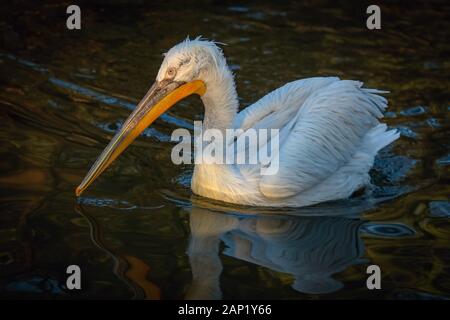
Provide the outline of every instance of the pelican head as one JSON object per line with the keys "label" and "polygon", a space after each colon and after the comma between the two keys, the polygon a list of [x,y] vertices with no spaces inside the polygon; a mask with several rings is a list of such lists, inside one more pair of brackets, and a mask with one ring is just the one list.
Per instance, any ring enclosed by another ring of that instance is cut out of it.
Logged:
{"label": "pelican head", "polygon": [[226,66],[226,62],[221,49],[216,44],[216,42],[197,38],[191,41],[188,37],[187,39],[171,48],[168,52],[164,54],[164,58],[156,78],[157,82],[169,81],[182,83],[186,83],[197,80],[207,82],[217,75],[217,71]]}
{"label": "pelican head", "polygon": [[227,66],[221,49],[212,41],[203,40],[199,38],[193,40],[187,39],[171,48],[166,54],[157,75],[156,80],[114,137],[95,162],[82,182],[76,189],[75,195],[79,196],[141,133],[145,129],[151,124],[162,114],[182,99],[190,95],[195,94],[202,96],[207,92],[208,88],[217,86],[217,81],[222,82],[232,82],[231,86],[234,91],[234,84],[232,75]]}

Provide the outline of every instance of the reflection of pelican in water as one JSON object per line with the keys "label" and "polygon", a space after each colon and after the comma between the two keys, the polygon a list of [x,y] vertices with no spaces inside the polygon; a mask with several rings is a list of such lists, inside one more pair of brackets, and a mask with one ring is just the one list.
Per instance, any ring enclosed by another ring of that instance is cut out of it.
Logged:
{"label": "reflection of pelican in water", "polygon": [[[295,279],[291,287],[300,292],[312,294],[329,293],[339,290],[343,284],[331,276],[352,265],[364,262],[362,258],[364,251],[363,243],[358,234],[362,221],[354,218],[331,216],[312,217],[274,216],[241,216],[219,213],[206,208],[193,207],[190,217],[191,237],[188,250],[193,276],[193,281],[186,295],[187,299],[217,299],[221,298],[219,279],[222,270],[222,266],[219,256],[219,249],[220,239],[224,242],[226,248],[223,253],[229,256],[268,268],[280,272],[291,274]],[[336,214],[335,210],[329,213]]]}

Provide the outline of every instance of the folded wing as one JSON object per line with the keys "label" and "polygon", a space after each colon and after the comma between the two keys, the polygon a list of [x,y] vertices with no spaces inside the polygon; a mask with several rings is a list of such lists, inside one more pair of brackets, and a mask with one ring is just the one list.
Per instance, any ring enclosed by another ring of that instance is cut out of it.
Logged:
{"label": "folded wing", "polygon": [[236,126],[244,129],[253,128],[272,128],[279,129],[279,171],[274,175],[262,176],[260,182],[260,190],[268,198],[280,198],[293,196],[316,185],[331,175],[348,162],[357,151],[362,148],[365,135],[373,128],[379,124],[378,119],[382,117],[382,111],[388,106],[385,98],[378,95],[381,91],[363,88],[361,82],[330,78],[313,78],[292,82],[270,93],[254,104],[241,112],[236,120]]}

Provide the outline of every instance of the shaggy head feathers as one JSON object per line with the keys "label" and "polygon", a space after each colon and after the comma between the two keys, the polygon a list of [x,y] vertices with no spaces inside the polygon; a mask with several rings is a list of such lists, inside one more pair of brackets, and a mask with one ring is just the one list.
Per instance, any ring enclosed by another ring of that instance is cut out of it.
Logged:
{"label": "shaggy head feathers", "polygon": [[171,48],[168,52],[164,54],[165,57],[157,76],[157,80],[161,81],[168,78],[173,78],[174,81],[186,82],[198,79],[207,82],[212,78],[216,77],[218,73],[227,69],[226,62],[222,50],[216,45],[220,43],[209,41],[200,37],[191,40],[188,36],[185,40]]}

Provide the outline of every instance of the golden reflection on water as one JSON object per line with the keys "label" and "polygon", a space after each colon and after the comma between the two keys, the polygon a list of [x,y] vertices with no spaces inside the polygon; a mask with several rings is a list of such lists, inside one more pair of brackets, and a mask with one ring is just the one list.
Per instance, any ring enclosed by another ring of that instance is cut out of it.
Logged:
{"label": "golden reflection on water", "polygon": [[[442,3],[415,2],[407,7],[397,4],[383,5],[383,30],[369,32],[363,25],[365,9],[362,4],[308,3],[259,4],[223,7],[207,1],[202,8],[183,5],[184,10],[170,10],[170,4],[161,3],[125,5],[119,1],[107,4],[95,1],[83,5],[83,29],[79,32],[66,32],[64,4],[17,1],[2,19],[0,38],[0,291],[1,297],[122,298],[168,299],[201,296],[212,298],[282,298],[305,299],[328,298],[450,298],[449,149],[448,136],[449,90],[449,5]],[[181,127],[191,128],[193,119],[201,119],[203,108],[199,100],[192,98],[182,102],[136,141],[77,204],[72,192],[88,168],[153,80],[162,58],[161,54],[188,34],[202,36],[229,44],[224,49],[228,62],[235,73],[241,106],[245,107],[269,91],[293,79],[321,75],[337,75],[343,78],[363,80],[367,86],[389,90],[389,111],[385,119],[388,124],[401,130],[401,139],[381,153],[371,174],[377,187],[372,195],[359,195],[350,200],[299,210],[278,212],[231,206],[190,197],[189,181],[193,167],[173,165],[170,160],[170,135],[173,129]],[[78,264],[84,272],[82,293],[71,293],[65,287],[65,268],[70,264]],[[378,263],[383,273],[382,292],[368,291],[365,286],[366,266]],[[99,230],[101,239],[92,236],[92,229]],[[21,20],[11,19],[20,12]]]}

